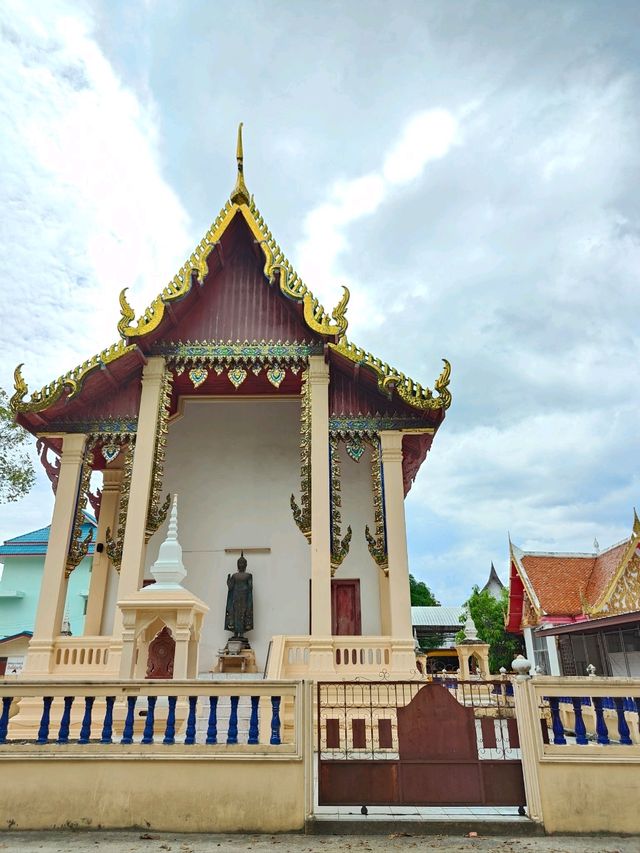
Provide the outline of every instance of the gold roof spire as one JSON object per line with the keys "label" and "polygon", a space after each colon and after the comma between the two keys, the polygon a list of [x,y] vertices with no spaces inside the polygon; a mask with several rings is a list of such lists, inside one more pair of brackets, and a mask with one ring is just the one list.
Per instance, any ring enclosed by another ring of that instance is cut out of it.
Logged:
{"label": "gold roof spire", "polygon": [[236,184],[231,194],[230,199],[232,203],[239,204],[245,204],[249,205],[250,201],[250,196],[244,180],[243,165],[243,152],[242,133],[243,123],[241,122],[238,127],[237,148],[236,154],[237,162],[237,177]]}

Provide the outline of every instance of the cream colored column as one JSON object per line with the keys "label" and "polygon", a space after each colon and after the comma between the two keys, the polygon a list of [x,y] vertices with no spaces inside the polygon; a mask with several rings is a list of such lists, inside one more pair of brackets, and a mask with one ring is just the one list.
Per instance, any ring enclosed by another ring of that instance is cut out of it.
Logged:
{"label": "cream colored column", "polygon": [[389,603],[389,578],[380,569],[379,574],[379,586],[380,608],[380,615],[381,635],[386,636],[391,635]]}
{"label": "cream colored column", "polygon": [[[142,379],[142,390],[134,455],[120,575],[118,587],[118,600],[126,599],[141,587],[146,547],[145,534],[149,496],[152,480],[159,406],[165,362],[163,357],[151,357],[144,369]],[[115,613],[113,637],[119,637],[122,629],[122,618],[119,610]]]}
{"label": "cream colored column", "polygon": [[94,636],[100,634],[110,563],[106,550],[106,531],[108,527],[114,532],[117,526],[117,514],[120,489],[122,478],[122,469],[104,469],[103,474],[102,495],[96,537],[96,544],[102,544],[103,548],[101,554],[96,550],[93,557],[91,574],[84,628],[84,634]]}
{"label": "cream colored column", "polygon": [[24,672],[31,675],[51,673],[53,648],[56,637],[60,634],[67,589],[65,573],[71,534],[73,527],[86,439],[86,434],[66,434],[63,438],[59,477],[43,572],[33,637],[30,642]]}
{"label": "cream colored column", "polygon": [[312,636],[331,637],[330,508],[329,441],[329,366],[322,356],[311,356],[309,360],[308,381],[310,385],[311,442],[311,586],[311,632]]}
{"label": "cream colored column", "polygon": [[390,634],[395,639],[405,640],[412,639],[411,612],[408,561],[404,504],[402,433],[398,431],[381,431],[380,436],[384,483],[384,495],[389,573],[389,596]]}
{"label": "cream colored column", "polygon": [[530,819],[540,823],[544,823],[541,794],[540,773],[540,761],[543,750],[538,703],[533,680],[526,676],[520,675],[513,679],[515,708],[521,752],[521,757],[526,799],[527,812]]}

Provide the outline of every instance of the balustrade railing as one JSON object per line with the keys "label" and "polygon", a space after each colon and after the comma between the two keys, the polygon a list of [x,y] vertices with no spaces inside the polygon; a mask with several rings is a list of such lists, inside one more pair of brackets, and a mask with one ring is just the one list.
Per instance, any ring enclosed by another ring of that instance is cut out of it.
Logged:
{"label": "balustrade railing", "polygon": [[109,650],[112,638],[103,636],[80,636],[78,637],[60,637],[56,639],[53,660],[53,674],[57,676],[72,676],[85,679],[95,675],[99,677],[104,677],[104,673],[108,672],[109,664]]}
{"label": "balustrade railing", "polygon": [[543,743],[558,746],[574,745],[627,746],[640,745],[640,686],[637,679],[594,678],[584,679],[537,677],[532,682],[539,714]]}
{"label": "balustrade railing", "polygon": [[302,711],[302,686],[300,682],[239,682],[173,681],[103,682],[99,683],[0,681],[0,751],[18,743],[45,746],[101,744],[112,749],[137,744],[144,748],[152,744],[213,747],[217,745],[247,751],[301,753]]}

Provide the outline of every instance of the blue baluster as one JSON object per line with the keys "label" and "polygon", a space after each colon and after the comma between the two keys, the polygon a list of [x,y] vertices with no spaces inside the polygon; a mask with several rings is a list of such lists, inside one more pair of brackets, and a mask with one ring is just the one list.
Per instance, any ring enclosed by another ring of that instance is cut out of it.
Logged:
{"label": "blue baluster", "polygon": [[588,740],[586,734],[586,728],[583,717],[582,710],[582,699],[576,697],[572,699],[575,716],[575,729],[576,743],[582,745],[587,744]]}
{"label": "blue baluster", "polygon": [[600,697],[593,697],[593,703],[596,714],[596,725],[597,743],[606,745],[610,743],[610,740],[608,736],[608,730],[604,719],[603,706],[603,699]]}
{"label": "blue baluster", "polygon": [[69,735],[71,711],[72,704],[74,700],[74,696],[64,697],[64,707],[63,714],[61,719],[57,742],[60,744],[65,744],[69,742]]}
{"label": "blue baluster", "polygon": [[635,705],[635,709],[639,716],[640,718],[640,697],[636,697],[631,700],[632,701],[633,701]]}
{"label": "blue baluster", "polygon": [[0,744],[3,744],[7,742],[7,737],[10,709],[12,701],[12,697],[5,697],[2,698],[2,712],[0,716]]}
{"label": "blue baluster", "polygon": [[113,708],[115,701],[115,697],[106,697],[106,706],[100,743],[104,744],[108,744],[112,743],[113,723]]}
{"label": "blue baluster", "polygon": [[632,741],[630,735],[630,731],[625,717],[625,713],[623,697],[615,697],[614,699],[618,720],[618,731],[620,739],[620,743],[624,745],[631,745]]}
{"label": "blue baluster", "polygon": [[90,742],[92,709],[94,703],[95,697],[85,697],[85,710],[81,726],[80,736],[78,742],[80,744],[86,744]]}
{"label": "blue baluster", "polygon": [[277,696],[272,696],[271,699],[272,709],[271,730],[270,745],[278,745],[281,743],[280,732],[281,723],[279,714],[280,708],[281,697]]}
{"label": "blue baluster", "polygon": [[153,735],[154,733],[155,707],[157,700],[157,696],[147,696],[147,713],[143,735],[141,742],[143,744],[152,744],[154,741]]}
{"label": "blue baluster", "polygon": [[177,698],[176,696],[168,696],[168,705],[169,707],[166,725],[165,734],[163,741],[164,744],[175,744],[175,713]]}
{"label": "blue baluster", "polygon": [[259,696],[251,696],[251,714],[250,718],[248,744],[259,744]]}
{"label": "blue baluster", "polygon": [[553,743],[557,745],[562,745],[566,744],[566,739],[564,735],[564,729],[561,721],[559,709],[559,697],[550,697],[549,702],[551,710],[553,736]]}
{"label": "blue baluster", "polygon": [[43,697],[43,712],[41,717],[39,729],[36,742],[39,744],[46,744],[48,740],[50,720],[50,711],[53,697]]}
{"label": "blue baluster", "polygon": [[195,744],[196,732],[196,717],[197,695],[188,697],[189,708],[186,731],[185,742],[186,745],[191,745]]}
{"label": "blue baluster", "polygon": [[217,744],[217,710],[218,696],[209,696],[210,709],[206,739],[206,744]]}
{"label": "blue baluster", "polygon": [[122,744],[133,744],[134,719],[134,715],[137,698],[136,696],[127,696],[127,702],[128,708],[123,731],[123,735],[121,739]]}
{"label": "blue baluster", "polygon": [[227,744],[237,744],[238,726],[237,727],[238,718],[237,713],[239,700],[239,696],[231,696],[230,699],[231,708],[230,713],[228,729]]}

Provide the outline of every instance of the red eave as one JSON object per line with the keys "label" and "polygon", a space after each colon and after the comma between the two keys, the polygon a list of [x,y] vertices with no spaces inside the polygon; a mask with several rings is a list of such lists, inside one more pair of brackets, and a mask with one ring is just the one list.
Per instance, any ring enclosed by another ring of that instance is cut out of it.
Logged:
{"label": "red eave", "polygon": [[521,578],[513,561],[511,561],[510,568],[509,588],[508,609],[505,629],[510,633],[521,634],[522,630],[521,626],[524,595],[524,586]]}

